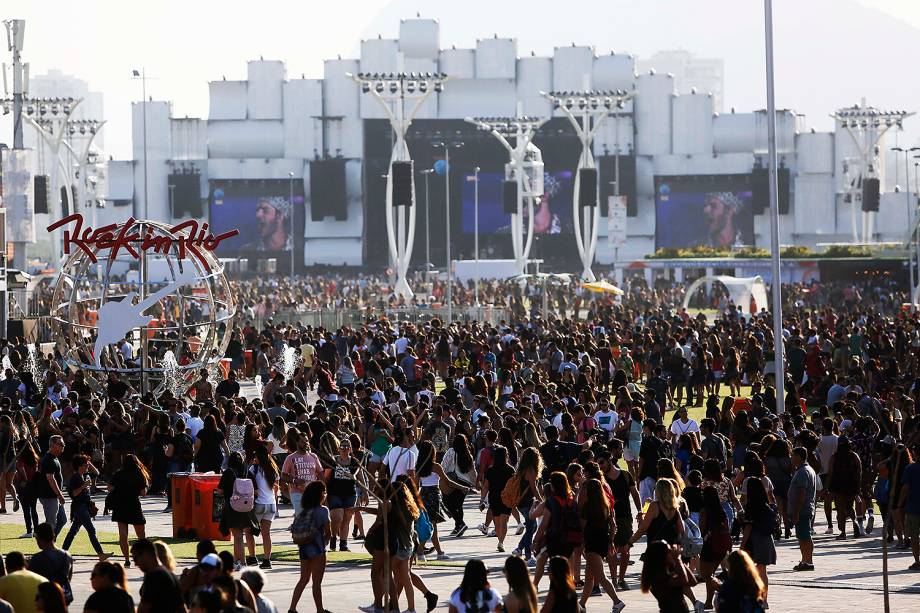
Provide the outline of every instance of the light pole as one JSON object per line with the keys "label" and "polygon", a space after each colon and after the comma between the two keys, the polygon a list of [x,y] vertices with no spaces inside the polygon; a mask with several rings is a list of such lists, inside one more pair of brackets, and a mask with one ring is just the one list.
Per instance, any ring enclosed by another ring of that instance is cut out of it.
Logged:
{"label": "light pole", "polygon": [[293,187],[294,175],[293,171],[289,171],[289,221],[291,240],[290,265],[290,275],[289,279],[293,292],[294,280],[295,250],[295,223],[294,225],[295,210],[293,196]]}
{"label": "light pole", "polygon": [[[386,225],[390,260],[393,264],[397,277],[395,286],[396,292],[405,298],[411,298],[413,294],[406,277],[414,244],[416,207],[402,203],[394,206],[392,190],[394,162],[410,162],[411,158],[405,137],[414,118],[424,102],[434,93],[443,91],[443,85],[449,78],[445,73],[398,73],[346,73],[346,75],[360,85],[362,93],[371,94],[383,107],[395,135],[387,177],[386,198]],[[410,173],[411,189],[411,202],[415,202],[414,174]],[[414,99],[412,108],[407,113],[406,98]]]}
{"label": "light pole", "polygon": [[[515,212],[511,214],[511,234],[513,250],[519,275],[525,273],[533,238],[534,206],[544,194],[544,182],[542,152],[531,142],[536,133],[548,119],[533,117],[480,117],[465,119],[466,122],[492,134],[509,153],[509,161],[505,167],[505,180],[514,180],[517,184],[517,195]],[[526,231],[523,220],[523,208],[526,200],[529,215]]]}
{"label": "light pole", "polygon": [[132,71],[133,79],[140,79],[142,83],[142,123],[143,145],[143,166],[144,188],[144,198],[143,217],[146,221],[148,217],[148,190],[147,137],[147,119],[146,106],[147,102],[146,89],[146,78],[145,67],[139,71],[135,69]]}
{"label": "light pole", "polygon": [[450,167],[449,152],[451,148],[458,149],[463,146],[462,142],[457,141],[449,142],[446,141],[433,143],[433,148],[443,148],[445,153],[445,170],[444,174],[445,180],[446,222],[446,240],[447,290],[447,320],[446,325],[449,326],[452,320],[452,277],[451,254],[451,236],[450,193]]}
{"label": "light pole", "polygon": [[776,120],[774,77],[772,0],[764,0],[765,18],[766,83],[767,99],[769,192],[770,204],[772,283],[772,300],[774,345],[775,382],[777,414],[783,415],[785,395],[783,328],[782,316],[781,275],[781,268],[779,242],[779,222],[777,172]]}
{"label": "light pole", "polygon": [[904,153],[905,165],[905,183],[906,187],[905,191],[907,210],[907,225],[908,231],[907,242],[909,266],[909,298],[912,310],[913,308],[915,289],[915,277],[914,260],[912,251],[914,232],[914,225],[912,222],[912,211],[909,172],[909,159],[912,153],[916,151],[920,151],[920,147],[892,147],[891,150],[900,153]]}
{"label": "light pole", "polygon": [[[582,150],[576,171],[573,194],[573,215],[576,243],[583,266],[582,279],[592,282],[596,279],[592,269],[597,246],[600,212],[598,199],[584,207],[580,206],[581,175],[583,170],[596,168],[592,149],[594,137],[607,118],[618,109],[623,108],[626,101],[632,98],[635,94],[621,90],[609,91],[589,90],[569,92],[540,92],[543,96],[553,103],[554,109],[560,110],[569,120],[581,142]],[[595,195],[598,190],[595,184]]]}
{"label": "light pole", "polygon": [[430,221],[429,198],[429,181],[430,175],[434,172],[433,169],[427,169],[420,171],[425,178],[425,256],[426,260],[425,265],[426,277],[426,283],[432,267],[430,253]]}

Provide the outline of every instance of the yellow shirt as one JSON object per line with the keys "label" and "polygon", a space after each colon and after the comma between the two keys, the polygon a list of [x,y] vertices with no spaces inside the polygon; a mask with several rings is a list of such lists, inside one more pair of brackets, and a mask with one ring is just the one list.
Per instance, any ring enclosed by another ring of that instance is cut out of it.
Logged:
{"label": "yellow shirt", "polygon": [[16,613],[36,613],[35,597],[39,585],[48,581],[45,577],[28,570],[20,570],[0,578],[0,597],[10,603]]}

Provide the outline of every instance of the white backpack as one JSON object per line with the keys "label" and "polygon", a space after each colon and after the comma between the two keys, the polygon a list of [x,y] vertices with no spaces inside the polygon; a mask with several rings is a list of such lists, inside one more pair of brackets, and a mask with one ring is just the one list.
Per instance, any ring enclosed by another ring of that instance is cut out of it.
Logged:
{"label": "white backpack", "polygon": [[247,513],[254,509],[254,484],[252,479],[248,478],[238,478],[234,481],[232,494],[230,498],[230,507],[235,511],[243,513]]}

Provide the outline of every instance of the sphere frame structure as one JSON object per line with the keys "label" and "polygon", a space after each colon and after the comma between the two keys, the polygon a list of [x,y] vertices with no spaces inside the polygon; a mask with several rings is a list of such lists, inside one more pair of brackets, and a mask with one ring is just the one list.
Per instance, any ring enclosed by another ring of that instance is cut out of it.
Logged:
{"label": "sphere frame structure", "polygon": [[[202,245],[197,223],[172,226],[160,222],[132,219],[111,229],[111,241],[85,241],[66,258],[54,283],[50,319],[57,348],[68,367],[83,370],[90,384],[100,384],[110,371],[124,376],[143,393],[151,390],[157,395],[168,386],[175,393],[183,393],[200,369],[213,369],[224,355],[231,336],[237,308],[223,265],[213,252]],[[134,319],[146,321],[124,331],[136,357],[133,364],[119,365],[113,344],[104,345],[98,360],[93,349],[102,319],[107,319],[101,328],[112,327],[111,303],[120,303],[127,298],[131,303],[118,309],[132,311]],[[172,350],[176,362],[164,365],[163,355]],[[133,240],[118,242],[121,236],[133,236]],[[200,319],[192,321],[191,312],[200,313]]]}

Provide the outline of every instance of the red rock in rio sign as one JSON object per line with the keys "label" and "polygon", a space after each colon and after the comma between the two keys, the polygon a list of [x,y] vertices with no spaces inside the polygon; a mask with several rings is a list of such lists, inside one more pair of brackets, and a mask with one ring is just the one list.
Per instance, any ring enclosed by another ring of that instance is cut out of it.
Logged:
{"label": "red rock in rio sign", "polygon": [[168,254],[174,243],[177,243],[179,259],[184,259],[187,253],[199,260],[209,272],[210,266],[202,254],[201,249],[211,252],[215,251],[221,241],[239,234],[239,230],[235,229],[216,235],[208,232],[208,223],[199,224],[197,220],[189,220],[172,227],[167,231],[174,236],[155,234],[154,227],[147,226],[143,238],[138,231],[128,231],[138,222],[132,217],[123,224],[111,224],[95,229],[90,226],[83,227],[84,220],[82,214],[72,214],[46,227],[49,232],[73,223],[73,228],[64,230],[63,250],[65,255],[69,255],[73,247],[82,250],[93,263],[97,262],[96,251],[109,249],[109,260],[115,260],[119,252],[123,249],[136,259],[140,259],[140,252],[150,250],[164,255]]}

